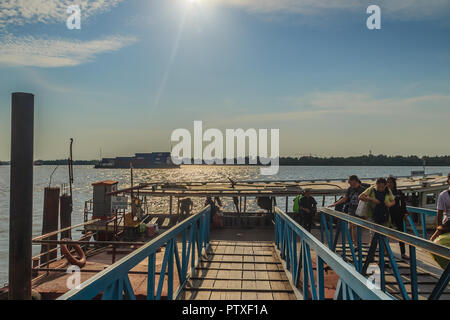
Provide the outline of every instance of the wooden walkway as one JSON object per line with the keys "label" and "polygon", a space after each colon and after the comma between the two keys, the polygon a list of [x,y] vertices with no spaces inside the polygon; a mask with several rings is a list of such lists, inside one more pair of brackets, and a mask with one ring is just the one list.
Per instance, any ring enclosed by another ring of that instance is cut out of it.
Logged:
{"label": "wooden walkway", "polygon": [[264,241],[211,241],[211,250],[207,258],[203,258],[194,275],[185,286],[177,299],[184,300],[296,300],[297,298],[278,257],[273,243]]}

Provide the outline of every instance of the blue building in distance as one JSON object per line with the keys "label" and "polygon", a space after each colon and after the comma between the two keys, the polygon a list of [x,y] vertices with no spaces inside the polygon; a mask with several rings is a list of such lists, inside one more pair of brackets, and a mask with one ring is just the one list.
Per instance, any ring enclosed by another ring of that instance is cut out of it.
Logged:
{"label": "blue building in distance", "polygon": [[95,168],[120,168],[122,169],[131,168],[131,164],[135,168],[141,168],[145,169],[150,168],[176,168],[180,166],[173,164],[170,152],[154,152],[152,153],[136,153],[134,157],[126,157],[106,158],[102,158],[99,164],[96,165]]}

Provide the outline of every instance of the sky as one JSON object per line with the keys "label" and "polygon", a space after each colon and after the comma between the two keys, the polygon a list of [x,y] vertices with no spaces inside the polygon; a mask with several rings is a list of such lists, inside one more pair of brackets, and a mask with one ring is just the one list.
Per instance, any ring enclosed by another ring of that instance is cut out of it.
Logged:
{"label": "sky", "polygon": [[[74,138],[74,159],[98,159],[101,153],[103,157],[128,156],[138,152],[170,151],[172,131],[181,127],[193,131],[194,120],[202,120],[205,128],[232,129],[280,129],[280,152],[282,156],[316,155],[321,156],[345,156],[366,154],[437,155],[449,155],[448,130],[450,119],[450,1],[443,0],[163,0],[1,0],[0,5],[0,160],[9,160],[10,150],[11,92],[35,93],[35,159],[67,159],[70,138]],[[81,8],[81,30],[69,30],[66,25],[68,5],[79,4]],[[369,30],[366,25],[368,6],[374,4],[381,8],[381,30]]]}

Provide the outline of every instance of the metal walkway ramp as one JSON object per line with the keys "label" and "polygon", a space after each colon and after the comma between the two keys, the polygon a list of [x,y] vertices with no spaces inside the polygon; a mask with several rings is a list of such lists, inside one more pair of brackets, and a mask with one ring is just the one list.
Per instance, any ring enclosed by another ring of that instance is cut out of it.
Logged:
{"label": "metal walkway ramp", "polygon": [[252,241],[211,241],[207,256],[203,257],[196,269],[194,275],[186,283],[178,298],[182,300],[296,300],[297,298],[291,285],[281,262],[276,252],[274,242]]}
{"label": "metal walkway ramp", "polygon": [[[128,299],[145,298],[149,300],[172,299],[193,300],[254,300],[287,299],[322,300],[326,299],[345,300],[413,300],[426,299],[433,300],[449,298],[450,263],[435,276],[421,267],[431,255],[450,260],[450,248],[429,241],[420,236],[413,222],[409,219],[414,235],[399,231],[326,208],[320,210],[320,230],[311,233],[300,226],[289,216],[276,207],[274,214],[274,229],[258,229],[265,236],[265,240],[272,239],[272,231],[275,241],[250,241],[233,232],[226,232],[234,240],[220,239],[216,233],[214,241],[210,234],[210,207],[188,218],[81,284],[79,288],[74,288],[58,299]],[[138,283],[129,280],[136,268],[145,263],[144,279]],[[396,249],[398,242],[405,243],[410,259],[406,261],[399,258]],[[356,226],[357,236],[354,244],[350,233],[350,225]],[[370,265],[377,270],[375,280],[368,270]],[[364,234],[373,234],[368,239],[364,240]],[[137,295],[143,287],[145,294]]]}
{"label": "metal walkway ramp", "polygon": [[[416,275],[418,300],[427,300],[439,279],[439,275],[430,272],[427,267],[422,268],[418,266]],[[385,267],[385,281],[386,291],[394,297],[398,299],[402,299],[402,294],[393,270],[389,263],[386,262]],[[405,285],[405,289],[410,297],[412,293],[411,286],[411,268],[408,260],[405,260],[396,255],[396,263],[404,285]],[[440,297],[440,300],[450,300],[450,285],[447,285],[447,289],[443,291]],[[362,248],[363,256],[368,256],[369,245],[363,245]],[[335,252],[341,256],[343,252],[342,245],[337,245]],[[346,257],[346,260],[351,264],[355,264],[351,255]],[[379,258],[379,253],[377,252],[374,258],[374,262],[378,264]],[[423,259],[427,252],[418,252],[418,256]]]}

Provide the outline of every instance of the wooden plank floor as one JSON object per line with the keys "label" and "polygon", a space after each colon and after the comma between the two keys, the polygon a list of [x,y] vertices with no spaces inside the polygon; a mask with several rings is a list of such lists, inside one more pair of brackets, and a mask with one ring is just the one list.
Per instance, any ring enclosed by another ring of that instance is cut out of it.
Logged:
{"label": "wooden plank floor", "polygon": [[196,269],[194,276],[189,280],[177,299],[183,300],[295,300],[296,297],[281,263],[276,255],[273,243],[261,241],[211,241],[211,250],[207,258],[204,258]]}

